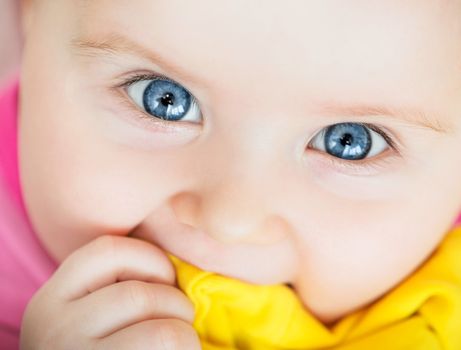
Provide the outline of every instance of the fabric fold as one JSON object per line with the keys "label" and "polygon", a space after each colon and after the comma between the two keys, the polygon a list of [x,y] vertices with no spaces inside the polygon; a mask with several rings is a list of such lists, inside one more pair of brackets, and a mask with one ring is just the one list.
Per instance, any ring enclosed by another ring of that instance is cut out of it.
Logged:
{"label": "fabric fold", "polygon": [[308,350],[320,349],[341,350],[397,350],[401,349],[454,350],[461,350],[461,260],[459,256],[461,252],[461,225],[448,232],[443,242],[425,263],[405,280],[382,297],[370,305],[343,318],[330,328],[326,327],[305,308],[292,289],[284,285],[254,285],[213,273],[202,270],[170,255],[176,269],[178,286],[191,300],[195,306],[196,314],[194,325],[201,339],[204,350],[277,350],[291,349]]}

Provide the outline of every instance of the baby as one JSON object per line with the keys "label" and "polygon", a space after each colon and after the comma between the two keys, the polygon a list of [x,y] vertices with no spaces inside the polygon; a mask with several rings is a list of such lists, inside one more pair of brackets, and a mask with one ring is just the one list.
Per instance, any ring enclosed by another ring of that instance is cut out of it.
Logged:
{"label": "baby", "polygon": [[414,273],[431,256],[455,224],[461,205],[461,0],[406,1],[278,0],[251,1],[179,0],[23,0],[22,22],[25,41],[19,84],[14,82],[2,92],[0,142],[2,161],[1,220],[2,292],[1,341],[7,348],[40,349],[200,349],[200,340],[193,326],[194,305],[177,285],[175,268],[168,256],[173,255],[199,269],[255,285],[285,285],[294,291],[306,310],[327,327],[378,300]]}

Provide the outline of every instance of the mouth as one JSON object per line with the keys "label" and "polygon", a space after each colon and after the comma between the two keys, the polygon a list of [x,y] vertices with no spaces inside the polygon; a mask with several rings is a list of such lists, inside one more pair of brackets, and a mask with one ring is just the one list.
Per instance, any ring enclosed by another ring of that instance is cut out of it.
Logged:
{"label": "mouth", "polygon": [[185,224],[166,225],[160,220],[156,220],[155,225],[145,226],[139,226],[131,236],[142,239],[156,245],[166,252],[180,259],[205,271],[208,271],[248,281],[253,280],[246,272],[241,269],[241,264],[250,265],[254,265],[255,261],[244,263],[252,253],[244,253],[244,247],[233,244],[223,244],[215,240],[203,232]]}

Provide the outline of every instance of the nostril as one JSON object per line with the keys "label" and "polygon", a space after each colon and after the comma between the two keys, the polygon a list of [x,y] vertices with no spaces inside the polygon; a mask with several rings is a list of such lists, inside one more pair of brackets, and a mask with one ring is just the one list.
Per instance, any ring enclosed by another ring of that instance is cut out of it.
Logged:
{"label": "nostril", "polygon": [[251,193],[234,186],[229,187],[221,186],[212,190],[208,189],[198,194],[191,191],[178,193],[171,197],[169,201],[170,208],[176,219],[176,222],[200,230],[217,241],[228,244],[237,243],[264,245],[273,244],[287,237],[288,227],[280,216],[270,213],[259,201],[254,201],[254,197],[250,197]]}
{"label": "nostril", "polygon": [[171,198],[170,203],[173,212],[178,222],[195,227],[197,227],[198,223],[199,207],[200,203],[199,198],[195,195],[191,193],[183,193],[178,194]]}

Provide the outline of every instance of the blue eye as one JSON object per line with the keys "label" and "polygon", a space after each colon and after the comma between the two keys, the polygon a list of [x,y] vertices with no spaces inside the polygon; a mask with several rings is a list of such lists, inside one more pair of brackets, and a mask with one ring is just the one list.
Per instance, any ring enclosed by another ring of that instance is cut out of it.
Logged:
{"label": "blue eye", "polygon": [[330,126],[319,133],[312,142],[312,146],[326,152],[335,157],[347,160],[358,160],[376,155],[382,152],[388,148],[388,144],[384,137],[370,128],[360,123],[338,123]]}
{"label": "blue eye", "polygon": [[167,79],[161,78],[156,78],[137,81],[129,84],[127,90],[128,94],[139,107],[152,116],[168,121],[200,121],[201,115],[198,105],[194,97],[184,88],[180,85]]}

